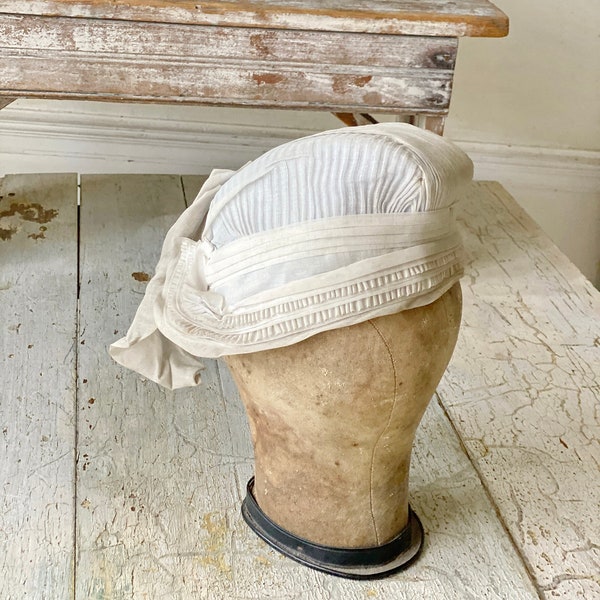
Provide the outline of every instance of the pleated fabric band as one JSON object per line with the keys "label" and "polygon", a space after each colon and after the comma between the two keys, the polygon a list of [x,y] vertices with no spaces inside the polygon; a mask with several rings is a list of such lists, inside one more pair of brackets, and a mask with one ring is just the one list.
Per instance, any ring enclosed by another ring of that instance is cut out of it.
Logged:
{"label": "pleated fabric band", "polygon": [[171,389],[199,383],[200,358],[259,351],[296,343],[320,332],[431,303],[451,287],[462,275],[462,247],[454,222],[453,207],[472,177],[472,164],[462,151],[434,134],[403,124],[385,124],[325,132],[282,145],[237,171],[214,171],[190,206],[167,234],[158,267],[127,336],[111,346],[110,353],[118,362]]}

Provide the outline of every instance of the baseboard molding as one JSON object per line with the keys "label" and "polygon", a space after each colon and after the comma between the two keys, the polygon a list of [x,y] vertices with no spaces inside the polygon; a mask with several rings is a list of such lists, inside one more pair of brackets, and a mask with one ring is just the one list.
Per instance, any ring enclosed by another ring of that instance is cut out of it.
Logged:
{"label": "baseboard molding", "polygon": [[[323,130],[323,119],[313,119],[311,112],[296,126],[282,125],[280,118],[274,123],[266,120],[263,112],[258,123],[229,121],[231,114],[221,108],[222,118],[206,120],[149,116],[143,113],[123,115],[115,111],[88,111],[69,105],[69,110],[61,110],[60,103],[48,103],[52,108],[40,108],[44,103],[30,107],[17,102],[0,112],[0,174],[32,172],[38,173],[63,171],[119,173],[172,173],[193,174],[204,173],[215,167],[236,168],[278,144]],[[523,185],[574,191],[580,187],[597,190],[600,182],[600,152],[505,145],[455,140],[474,159],[476,178],[509,181]],[[326,126],[335,127],[342,124],[332,118]]]}
{"label": "baseboard molding", "polygon": [[[226,109],[207,112],[203,121],[201,113],[177,112],[174,117],[165,116],[165,111],[129,111],[126,116],[109,105],[104,109],[95,104],[95,110],[86,110],[87,103],[17,102],[0,112],[0,174],[24,172],[43,172],[170,173],[193,174],[205,173],[214,167],[236,168],[278,144],[319,131],[341,125],[335,118],[307,112],[291,126],[280,115],[272,122],[263,110],[255,124],[247,117],[240,122],[239,115],[258,112]],[[597,190],[600,182],[600,152],[513,146],[455,140],[474,160],[477,179],[489,179],[534,187],[577,191],[582,186],[587,190]]]}
{"label": "baseboard molding", "polygon": [[[29,102],[22,105],[16,103],[0,111],[0,174],[36,172],[123,173],[204,174],[215,168],[236,168],[271,148],[282,143],[323,129],[336,127],[339,122],[332,117],[323,124],[323,115],[316,115],[314,127],[305,122],[302,126],[286,125],[280,114],[270,123],[263,112],[226,109],[215,111],[166,110],[159,107],[142,107],[137,115],[129,106],[125,117],[110,105],[87,108],[88,103],[65,103],[63,110],[58,102],[33,105]],[[240,114],[258,116],[254,124],[248,117],[240,119]]]}
{"label": "baseboard molding", "polygon": [[477,142],[459,141],[456,142],[468,153],[475,165],[475,178],[482,180],[496,180],[509,187],[514,186],[529,188],[590,193],[600,191],[600,151],[592,151],[505,145]]}

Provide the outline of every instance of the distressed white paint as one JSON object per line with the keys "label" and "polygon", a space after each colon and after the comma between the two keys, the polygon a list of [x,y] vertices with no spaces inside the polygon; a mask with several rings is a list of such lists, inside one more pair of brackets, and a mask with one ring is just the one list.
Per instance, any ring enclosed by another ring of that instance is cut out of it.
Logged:
{"label": "distressed white paint", "polygon": [[7,95],[77,98],[278,107],[336,110],[382,110],[411,112],[446,113],[449,104],[457,38],[372,35],[352,33],[230,28],[182,25],[4,15],[0,14],[0,90]]}
{"label": "distressed white paint", "polygon": [[76,177],[72,175],[20,176],[0,179],[0,231],[5,239],[0,239],[0,580],[0,597],[5,599],[42,598],[65,600],[71,598],[73,573],[74,481],[75,426],[74,421],[76,353],[74,349],[76,330],[77,248]]}
{"label": "distressed white paint", "polygon": [[600,365],[600,294],[594,289],[498,184],[479,184],[464,203],[461,216],[470,262],[463,285],[465,304],[463,327],[452,363],[438,391],[445,406],[513,538],[546,598],[587,599],[600,598],[599,557],[600,523],[600,496],[599,475],[600,453],[599,383]]}
{"label": "distressed white paint", "polygon": [[232,535],[224,512],[239,501],[232,486],[234,460],[229,439],[217,437],[214,427],[227,428],[215,363],[207,363],[201,395],[188,393],[173,395],[120,369],[107,355],[106,346],[126,329],[157,259],[162,236],[185,206],[180,181],[178,177],[83,177],[82,182],[81,234],[82,244],[79,359],[78,532],[77,592],[79,597],[124,598],[195,598],[206,585],[203,570],[228,571],[217,546]]}
{"label": "distressed white paint", "polygon": [[492,3],[485,0],[457,0],[451,3],[444,0],[376,0],[366,4],[360,0],[340,2],[336,0],[253,0],[249,1],[227,0],[205,3],[159,0],[152,1],[122,0],[118,3],[101,0],[0,0],[0,12],[41,15],[52,15],[176,23],[187,23],[244,27],[264,27],[303,30],[332,31],[346,31],[411,35],[442,35],[459,36],[466,35],[501,36],[507,33],[507,18]]}
{"label": "distressed white paint", "polygon": [[133,29],[129,23],[122,21],[90,22],[78,19],[38,18],[6,15],[0,20],[3,33],[1,47],[3,52],[18,54],[37,51],[67,53],[71,56],[87,54],[109,55],[115,59],[158,61],[166,57],[183,63],[198,64],[218,61],[222,64],[260,65],[271,70],[276,63],[289,69],[313,65],[346,65],[395,68],[420,67],[431,69],[452,69],[457,42],[456,38],[434,37],[374,35],[364,36],[333,32],[326,38],[319,32],[191,26],[172,24],[144,24]]}

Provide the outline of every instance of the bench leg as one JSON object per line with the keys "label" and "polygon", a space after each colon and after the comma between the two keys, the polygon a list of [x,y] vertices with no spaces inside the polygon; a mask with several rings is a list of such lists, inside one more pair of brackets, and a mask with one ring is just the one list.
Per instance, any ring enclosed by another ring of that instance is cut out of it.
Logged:
{"label": "bench leg", "polygon": [[424,118],[424,123],[422,126],[426,129],[431,131],[439,135],[443,135],[445,122],[445,117],[432,116],[428,116]]}
{"label": "bench leg", "polygon": [[[443,135],[445,120],[445,116],[411,115],[408,119],[409,123],[431,131],[439,135]],[[379,122],[370,115],[366,113],[332,113],[339,119],[348,126],[357,126],[371,124],[375,124]]]}
{"label": "bench leg", "polygon": [[439,135],[443,135],[445,120],[445,116],[410,115],[408,123],[431,131]]}
{"label": "bench leg", "polygon": [[366,113],[331,113],[348,126],[358,126],[372,124],[376,124],[379,122],[370,115]]}

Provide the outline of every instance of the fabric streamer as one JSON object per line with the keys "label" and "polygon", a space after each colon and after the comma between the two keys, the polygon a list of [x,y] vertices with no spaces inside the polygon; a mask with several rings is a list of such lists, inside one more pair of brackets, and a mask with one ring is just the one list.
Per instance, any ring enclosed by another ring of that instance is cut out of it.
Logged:
{"label": "fabric streamer", "polygon": [[462,245],[454,223],[453,208],[472,179],[473,165],[461,150],[439,136],[406,124],[390,123],[328,131],[280,145],[237,171],[214,170],[193,202],[167,234],[156,270],[127,335],[110,346],[110,354],[117,362],[170,389],[199,384],[202,358],[254,352],[293,344],[325,330],[348,326],[380,316],[429,304],[446,292],[462,275]]}

